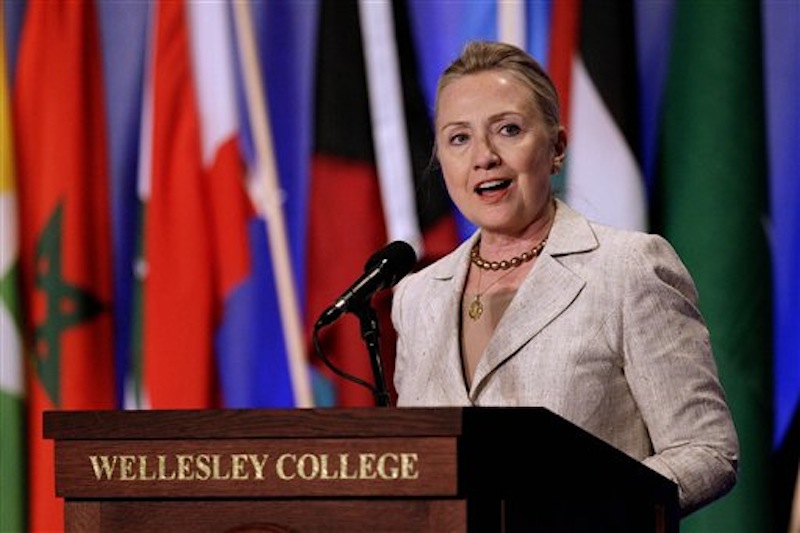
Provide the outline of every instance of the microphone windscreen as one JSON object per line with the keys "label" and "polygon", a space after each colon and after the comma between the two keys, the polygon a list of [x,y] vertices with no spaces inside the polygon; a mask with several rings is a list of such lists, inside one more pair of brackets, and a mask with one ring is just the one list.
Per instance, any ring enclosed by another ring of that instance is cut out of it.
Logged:
{"label": "microphone windscreen", "polygon": [[372,255],[367,262],[365,267],[365,271],[369,271],[380,267],[388,277],[386,287],[390,287],[394,285],[401,279],[411,272],[417,260],[416,253],[411,245],[403,241],[394,241],[389,244]]}

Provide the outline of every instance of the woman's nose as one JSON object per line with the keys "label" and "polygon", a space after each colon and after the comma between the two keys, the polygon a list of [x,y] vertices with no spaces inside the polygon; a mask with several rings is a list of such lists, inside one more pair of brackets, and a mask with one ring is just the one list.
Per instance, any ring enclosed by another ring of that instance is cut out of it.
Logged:
{"label": "woman's nose", "polygon": [[500,163],[500,158],[497,152],[488,140],[482,139],[475,144],[474,159],[474,165],[476,169],[488,169],[493,168]]}

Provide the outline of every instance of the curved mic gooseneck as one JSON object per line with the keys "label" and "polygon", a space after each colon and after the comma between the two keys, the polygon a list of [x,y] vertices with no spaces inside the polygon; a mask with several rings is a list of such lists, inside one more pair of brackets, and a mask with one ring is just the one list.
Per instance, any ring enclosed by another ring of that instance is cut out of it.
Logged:
{"label": "curved mic gooseneck", "polygon": [[[374,254],[365,264],[365,273],[330,306],[323,312],[315,324],[313,334],[313,339],[316,352],[325,365],[337,375],[371,390],[377,406],[389,406],[389,395],[384,375],[379,343],[379,331],[377,314],[370,304],[372,296],[380,290],[392,287],[410,272],[416,263],[416,253],[408,243],[401,241],[394,241]],[[375,385],[341,370],[332,363],[321,348],[318,332],[324,327],[333,323],[346,312],[351,312],[359,318],[362,338],[365,342],[369,354]]]}

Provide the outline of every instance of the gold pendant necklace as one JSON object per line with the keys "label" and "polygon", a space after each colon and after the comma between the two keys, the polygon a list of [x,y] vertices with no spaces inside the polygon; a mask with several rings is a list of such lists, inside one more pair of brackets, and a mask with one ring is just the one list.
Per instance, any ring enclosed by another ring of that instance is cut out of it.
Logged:
{"label": "gold pendant necklace", "polygon": [[[545,238],[528,252],[522,254],[514,257],[509,260],[497,261],[487,261],[481,257],[478,250],[479,248],[480,240],[477,240],[470,253],[471,262],[479,268],[478,273],[478,289],[468,309],[468,315],[473,321],[477,321],[482,315],[484,311],[484,307],[481,301],[481,296],[487,293],[489,289],[511,273],[516,268],[538,256],[543,249],[548,239]],[[480,287],[481,279],[483,270],[489,270],[493,271],[506,270],[506,272],[491,283],[481,292]]]}
{"label": "gold pendant necklace", "polygon": [[478,291],[469,306],[468,311],[468,315],[472,320],[477,321],[482,315],[484,311],[484,307],[480,299],[483,294],[486,294],[489,289],[513,272],[513,270],[509,270],[492,282],[481,292],[480,289],[480,284],[483,271],[479,270],[478,275],[479,275],[478,282]]}
{"label": "gold pendant necklace", "polygon": [[483,306],[480,300],[480,294],[476,294],[475,298],[471,303],[468,310],[468,316],[473,320],[478,320],[483,313]]}

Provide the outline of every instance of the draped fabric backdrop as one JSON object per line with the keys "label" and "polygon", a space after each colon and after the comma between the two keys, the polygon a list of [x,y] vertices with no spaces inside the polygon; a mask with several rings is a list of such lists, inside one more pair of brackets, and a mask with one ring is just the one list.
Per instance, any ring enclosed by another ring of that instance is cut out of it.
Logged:
{"label": "draped fabric backdrop", "polygon": [[[800,2],[767,0],[613,1],[602,4],[577,0],[281,0],[104,2],[0,0],[0,253],[0,531],[60,531],[62,508],[52,493],[52,449],[41,437],[41,413],[45,409],[374,406],[370,391],[321,365],[312,341],[315,319],[361,274],[369,255],[392,240],[405,240],[417,249],[421,266],[442,257],[475,229],[455,212],[430,161],[433,135],[431,117],[437,76],[469,39],[500,39],[524,47],[550,70],[559,91],[571,145],[564,171],[553,180],[558,194],[599,222],[664,234],[695,276],[723,382],[742,441],[741,481],[729,496],[683,521],[683,531],[787,532],[793,511],[800,521],[800,495],[795,495],[800,441]],[[318,332],[319,346],[338,368],[371,383],[373,375],[357,319],[349,314]],[[395,338],[388,316],[392,291],[383,291],[372,302],[380,318],[381,348],[390,394]]]}

